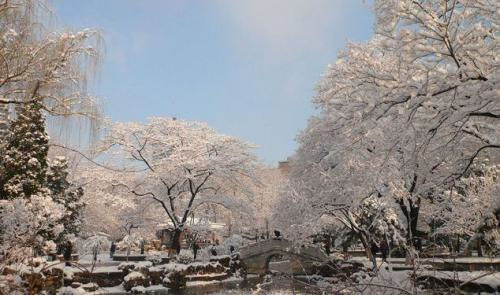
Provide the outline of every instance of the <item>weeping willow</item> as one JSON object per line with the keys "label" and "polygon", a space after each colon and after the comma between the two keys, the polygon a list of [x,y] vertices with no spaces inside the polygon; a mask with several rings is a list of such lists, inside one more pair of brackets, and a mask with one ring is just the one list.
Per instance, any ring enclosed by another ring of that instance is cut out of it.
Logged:
{"label": "weeping willow", "polygon": [[84,30],[76,32],[61,29],[54,25],[54,15],[47,2],[42,0],[0,0],[0,133],[5,130],[6,122],[14,118],[18,107],[25,104],[39,103],[46,114],[48,130],[53,141],[63,145],[82,147],[91,145],[99,135],[99,127],[102,123],[102,103],[95,97],[90,94],[89,86],[95,78],[102,54],[102,40],[95,30]]}

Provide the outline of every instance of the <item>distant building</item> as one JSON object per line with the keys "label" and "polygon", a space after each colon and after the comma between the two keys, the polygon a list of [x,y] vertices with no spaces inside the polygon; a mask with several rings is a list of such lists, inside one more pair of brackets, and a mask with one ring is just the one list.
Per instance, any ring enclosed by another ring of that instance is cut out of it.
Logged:
{"label": "distant building", "polygon": [[284,176],[288,176],[290,168],[289,163],[289,159],[288,159],[284,161],[279,161],[278,164],[278,168],[282,174]]}

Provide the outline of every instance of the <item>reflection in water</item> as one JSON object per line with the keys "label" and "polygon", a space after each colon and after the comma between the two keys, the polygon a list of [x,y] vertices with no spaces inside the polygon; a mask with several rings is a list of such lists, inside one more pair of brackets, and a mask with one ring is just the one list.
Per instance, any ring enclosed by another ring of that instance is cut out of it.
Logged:
{"label": "reflection in water", "polygon": [[177,294],[181,295],[200,295],[204,294],[223,295],[236,295],[259,294],[323,294],[318,288],[292,278],[283,276],[275,276],[265,280],[261,278],[251,278],[244,282],[224,283],[224,284],[196,286],[190,287]]}

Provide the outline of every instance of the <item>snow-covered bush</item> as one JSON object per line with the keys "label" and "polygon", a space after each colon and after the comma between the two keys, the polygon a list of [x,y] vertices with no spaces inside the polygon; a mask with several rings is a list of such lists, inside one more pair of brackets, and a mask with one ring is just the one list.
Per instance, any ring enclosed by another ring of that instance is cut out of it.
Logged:
{"label": "snow-covered bush", "polygon": [[135,251],[139,250],[141,243],[144,239],[139,235],[135,233],[131,233],[133,234],[127,235],[122,239],[122,240],[117,243],[116,244],[117,249],[121,250],[122,251],[134,250]]}
{"label": "snow-covered bush", "polygon": [[47,245],[52,245],[52,243],[44,239],[44,234],[49,233],[56,235],[62,231],[59,221],[63,213],[61,206],[53,202],[51,197],[35,195],[29,200],[24,199],[4,200],[0,200],[0,231],[2,243],[0,243],[0,252],[5,253],[4,262],[7,261],[13,262],[23,258],[25,254],[25,248],[29,248],[41,250]]}
{"label": "snow-covered bush", "polygon": [[97,249],[98,253],[109,252],[110,247],[111,243],[108,237],[106,236],[97,234],[89,237],[85,239],[78,239],[76,242],[76,246],[78,250],[79,253],[84,254],[93,254],[95,249]]}
{"label": "snow-covered bush", "polygon": [[142,286],[148,286],[149,284],[148,278],[142,273],[137,271],[133,271],[124,277],[123,287],[124,285],[125,290],[130,291],[133,287]]}
{"label": "snow-covered bush", "polygon": [[194,255],[192,251],[185,249],[181,249],[180,253],[176,256],[176,261],[183,264],[188,264],[193,262],[194,260]]}

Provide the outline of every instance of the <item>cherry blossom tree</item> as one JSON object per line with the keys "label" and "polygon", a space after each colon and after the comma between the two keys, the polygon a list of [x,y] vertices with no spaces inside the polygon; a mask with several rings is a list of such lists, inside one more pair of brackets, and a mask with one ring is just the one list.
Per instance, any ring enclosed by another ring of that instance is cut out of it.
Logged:
{"label": "cherry blossom tree", "polygon": [[295,192],[317,204],[316,216],[325,211],[328,206],[336,211],[348,210],[351,214],[369,197],[380,194],[395,200],[406,222],[407,239],[411,244],[414,236],[419,234],[417,227],[422,200],[431,200],[452,187],[470,168],[476,159],[485,157],[499,148],[499,132],[500,102],[498,98],[498,43],[496,35],[499,3],[490,1],[411,1],[375,0],[376,24],[374,38],[365,44],[352,44],[340,55],[336,64],[329,66],[318,88],[318,95],[313,99],[321,114],[310,120],[308,128],[299,136],[299,146],[291,176]]}
{"label": "cherry blossom tree", "polygon": [[179,250],[179,238],[195,208],[201,203],[215,203],[232,208],[233,200],[238,197],[252,197],[249,193],[234,194],[237,192],[246,192],[241,180],[253,178],[256,162],[255,158],[251,152],[252,146],[236,138],[216,133],[213,129],[204,124],[168,118],[151,118],[148,123],[115,123],[109,129],[97,150],[109,162],[119,163],[121,167],[114,172],[108,170],[108,174],[105,178],[111,186],[125,194],[153,202],[162,209],[168,222],[174,230],[173,247]]}

